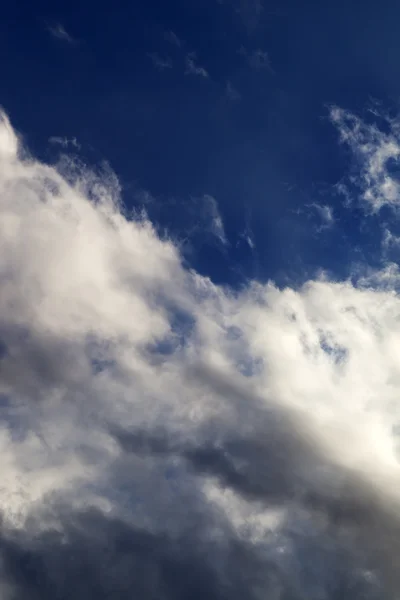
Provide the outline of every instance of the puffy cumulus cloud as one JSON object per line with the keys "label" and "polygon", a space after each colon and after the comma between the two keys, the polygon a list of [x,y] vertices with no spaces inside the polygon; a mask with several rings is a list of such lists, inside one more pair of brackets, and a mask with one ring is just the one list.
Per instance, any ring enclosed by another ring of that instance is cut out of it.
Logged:
{"label": "puffy cumulus cloud", "polygon": [[117,179],[108,172],[96,174],[67,159],[56,168],[40,163],[23,151],[5,114],[0,123],[0,375],[2,479],[1,484],[0,586],[3,599],[88,598],[233,598],[392,598],[399,592],[398,392],[400,379],[399,328],[400,302],[392,286],[381,287],[379,279],[337,283],[321,278],[296,290],[253,282],[237,293],[219,286],[185,267],[176,246],[168,239],[160,239],[145,216],[131,220],[124,212]]}
{"label": "puffy cumulus cloud", "polygon": [[376,117],[376,122],[365,122],[359,116],[338,107],[331,107],[331,119],[339,131],[341,141],[350,148],[356,161],[356,172],[352,179],[352,183],[356,184],[362,191],[362,197],[369,209],[373,212],[377,212],[386,205],[396,209],[400,201],[399,164],[400,149],[399,126],[397,121],[375,111],[371,111],[372,116]]}

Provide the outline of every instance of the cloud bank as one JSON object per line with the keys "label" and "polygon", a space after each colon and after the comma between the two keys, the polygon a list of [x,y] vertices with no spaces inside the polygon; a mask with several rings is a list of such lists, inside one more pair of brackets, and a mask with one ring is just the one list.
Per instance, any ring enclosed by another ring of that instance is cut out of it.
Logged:
{"label": "cloud bank", "polygon": [[[394,598],[399,591],[399,539],[398,392],[400,380],[399,328],[400,301],[394,289],[395,274],[387,272],[385,287],[379,274],[366,280],[335,282],[322,277],[294,290],[253,281],[239,291],[217,286],[187,267],[172,240],[160,239],[147,217],[130,218],[123,205],[117,178],[108,172],[95,174],[67,157],[57,168],[35,160],[24,150],[5,113],[0,121],[0,442],[2,454],[0,565],[1,596],[5,599],[89,598],[198,599]],[[362,178],[376,199],[376,180]],[[368,158],[380,150],[369,147]]]}

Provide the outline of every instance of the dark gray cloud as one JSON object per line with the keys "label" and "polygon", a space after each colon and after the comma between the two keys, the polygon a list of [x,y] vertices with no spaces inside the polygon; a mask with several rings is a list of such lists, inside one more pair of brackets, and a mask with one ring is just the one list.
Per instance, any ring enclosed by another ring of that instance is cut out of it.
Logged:
{"label": "dark gray cloud", "polygon": [[[378,598],[379,586],[371,576],[367,577],[358,558],[328,539],[313,535],[302,535],[289,527],[284,535],[287,546],[286,554],[279,562],[270,555],[267,548],[258,548],[247,540],[238,538],[226,527],[221,527],[223,535],[219,540],[211,537],[206,520],[192,521],[191,528],[175,538],[136,527],[122,520],[92,509],[72,514],[69,507],[68,512],[58,511],[59,526],[52,531],[41,532],[32,521],[23,531],[3,529],[0,539],[0,549],[2,582],[11,592],[10,596],[19,600],[46,600],[74,598],[78,600],[90,598],[132,598],[176,600],[208,598],[212,600],[274,598],[289,600],[326,597],[332,599]],[[295,565],[296,555],[293,549],[301,553],[301,564]]]}

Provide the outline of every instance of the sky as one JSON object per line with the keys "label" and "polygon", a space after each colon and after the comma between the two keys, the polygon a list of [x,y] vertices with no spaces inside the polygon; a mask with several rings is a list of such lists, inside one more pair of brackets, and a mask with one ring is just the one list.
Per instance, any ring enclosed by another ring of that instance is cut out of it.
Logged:
{"label": "sky", "polygon": [[192,600],[393,600],[400,597],[400,269],[400,80],[398,73],[400,7],[394,0],[355,2],[236,0],[149,0],[102,2],[16,1],[3,7],[0,23],[0,310],[0,597],[5,600],[97,599]]}

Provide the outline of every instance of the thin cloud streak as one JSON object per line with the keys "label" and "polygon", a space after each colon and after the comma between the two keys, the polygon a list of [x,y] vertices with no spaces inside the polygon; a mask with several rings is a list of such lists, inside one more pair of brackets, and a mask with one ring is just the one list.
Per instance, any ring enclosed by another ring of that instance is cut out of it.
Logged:
{"label": "thin cloud streak", "polygon": [[161,57],[159,54],[155,53],[148,53],[148,56],[151,60],[154,66],[158,69],[162,71],[162,70],[171,69],[173,65],[171,59],[167,57],[165,58]]}
{"label": "thin cloud streak", "polygon": [[78,41],[68,33],[64,26],[60,23],[56,23],[54,24],[47,24],[47,29],[51,36],[57,39],[69,43],[67,44],[76,45]]}
{"label": "thin cloud streak", "polygon": [[238,90],[234,87],[230,81],[227,81],[225,91],[227,97],[230,101],[235,102],[239,101],[241,99],[241,95]]}
{"label": "thin cloud streak", "polygon": [[196,64],[196,53],[192,52],[187,55],[185,59],[185,75],[192,75],[199,76],[205,78],[209,77],[207,70],[203,67]]}
{"label": "thin cloud streak", "polygon": [[178,37],[173,31],[170,30],[164,33],[164,40],[179,48],[182,46],[182,42]]}

